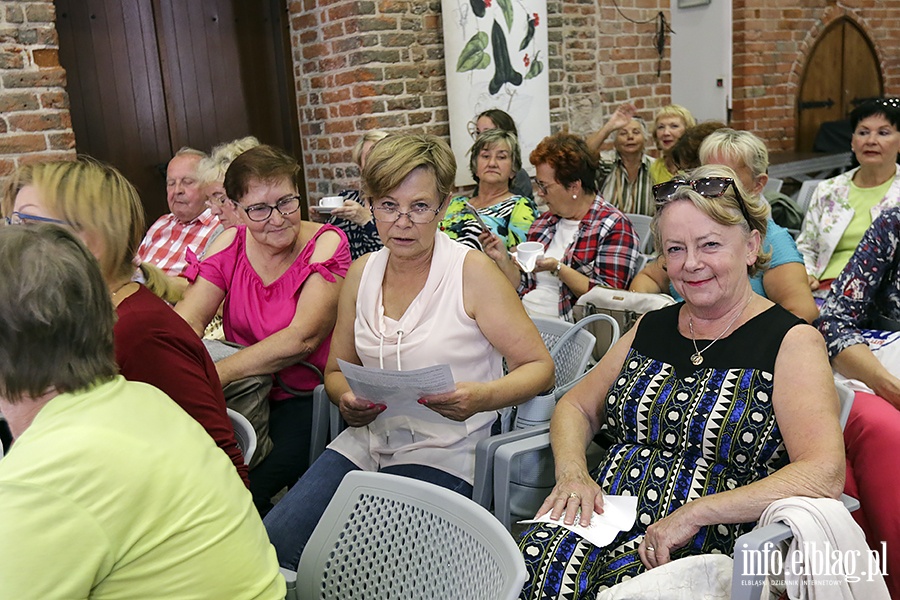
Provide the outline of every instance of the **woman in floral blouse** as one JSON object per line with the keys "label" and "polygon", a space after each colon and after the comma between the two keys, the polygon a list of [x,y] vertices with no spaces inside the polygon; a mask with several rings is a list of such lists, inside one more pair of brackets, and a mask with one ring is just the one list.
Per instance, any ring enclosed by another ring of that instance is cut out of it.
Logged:
{"label": "woman in floral blouse", "polygon": [[896,163],[900,146],[900,99],[880,99],[865,102],[852,111],[850,117],[852,129],[851,147],[860,165],[858,168],[825,181],[816,188],[797,240],[797,246],[803,257],[812,290],[827,289],[827,283],[839,275],[854,252],[864,233],[883,210],[900,205],[900,168]]}

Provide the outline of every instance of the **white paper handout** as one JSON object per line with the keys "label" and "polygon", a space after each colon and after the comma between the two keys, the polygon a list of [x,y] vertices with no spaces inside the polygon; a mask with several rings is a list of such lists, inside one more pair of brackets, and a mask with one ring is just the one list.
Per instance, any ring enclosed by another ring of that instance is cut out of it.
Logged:
{"label": "white paper handout", "polygon": [[636,518],[637,496],[603,495],[603,502],[604,512],[601,514],[593,513],[589,527],[580,526],[577,516],[574,525],[566,525],[561,517],[558,521],[550,518],[550,511],[535,519],[518,521],[523,524],[536,523],[545,523],[557,525],[575,533],[582,537],[587,541],[599,547],[609,545],[620,531],[629,531],[633,526]]}
{"label": "white paper handout", "polygon": [[442,364],[415,370],[402,371],[363,367],[338,359],[339,366],[353,393],[359,398],[386,405],[387,409],[382,414],[386,417],[409,415],[419,419],[435,422],[445,422],[447,418],[417,402],[421,397],[451,392],[455,390],[455,384],[449,364]]}

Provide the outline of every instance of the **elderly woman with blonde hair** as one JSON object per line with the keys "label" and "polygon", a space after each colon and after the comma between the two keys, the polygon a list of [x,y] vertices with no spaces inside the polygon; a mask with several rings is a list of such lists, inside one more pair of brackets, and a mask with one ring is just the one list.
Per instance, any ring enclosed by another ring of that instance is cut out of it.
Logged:
{"label": "elderly woman with blonde hair", "polygon": [[116,168],[85,157],[73,162],[63,161],[30,164],[22,167],[14,174],[11,185],[3,199],[3,212],[11,224],[46,222],[59,224],[73,231],[85,244],[98,260],[117,314],[114,331],[116,359],[121,373],[126,379],[148,383],[162,390],[203,426],[234,464],[237,471],[247,484],[248,472],[228,417],[221,385],[214,365],[202,343],[186,323],[163,301],[143,285],[132,280],[135,274],[134,257],[144,231],[144,211],[136,190]]}
{"label": "elderly woman with blonde hair", "polygon": [[[748,275],[765,268],[769,256],[761,249],[766,230],[766,209],[758,204],[747,204],[737,178],[703,166],[682,179],[654,186],[657,211],[651,226],[657,247],[662,249],[671,280],[685,301],[647,314],[603,357],[597,367],[557,403],[550,429],[557,484],[538,513],[569,524],[589,525],[593,513],[603,511],[606,494],[637,497],[637,521],[602,548],[559,526],[540,524],[526,532],[520,542],[529,576],[521,598],[594,599],[600,590],[687,555],[731,552],[737,538],[751,529],[769,503],[793,496],[837,498],[844,483],[844,457],[836,392],[821,335],[800,319],[752,290]],[[614,443],[596,469],[588,471],[584,452],[595,434],[605,425]]]}
{"label": "elderly woman with blonde hair", "polygon": [[248,136],[217,145],[211,150],[210,154],[198,163],[197,174],[207,205],[211,211],[219,220],[221,227],[216,230],[206,247],[211,248],[213,242],[223,231],[240,223],[240,218],[237,207],[228,199],[224,186],[225,174],[232,161],[243,152],[259,145],[259,140],[253,136]]}
{"label": "elderly woman with blonde hair", "polygon": [[658,184],[672,179],[678,173],[678,168],[671,155],[671,150],[687,129],[696,125],[696,120],[687,108],[676,104],[672,104],[663,107],[656,113],[652,135],[656,143],[660,154],[650,167],[650,175],[653,183]]}

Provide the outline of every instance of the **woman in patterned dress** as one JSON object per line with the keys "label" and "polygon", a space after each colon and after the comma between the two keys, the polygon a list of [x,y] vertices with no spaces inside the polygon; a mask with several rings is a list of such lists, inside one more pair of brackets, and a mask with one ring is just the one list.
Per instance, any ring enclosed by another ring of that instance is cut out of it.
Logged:
{"label": "woman in patterned dress", "polygon": [[[451,239],[478,250],[482,250],[484,241],[488,239],[487,232],[481,227],[482,222],[490,229],[489,233],[499,236],[509,250],[523,241],[538,212],[535,202],[527,197],[513,193],[511,187],[517,172],[521,169],[521,152],[516,134],[500,129],[488,129],[477,138],[471,150],[470,167],[472,175],[477,183],[477,189],[473,197],[459,196],[452,198],[440,227]],[[471,209],[477,210],[478,216],[472,214]]]}
{"label": "woman in patterned dress", "polygon": [[[652,226],[657,246],[666,256],[668,273],[685,302],[648,314],[604,356],[599,367],[561,400],[550,423],[557,484],[539,512],[568,523],[588,524],[592,512],[603,510],[603,494],[638,496],[636,523],[606,547],[596,547],[556,525],[539,525],[527,531],[520,542],[530,576],[522,598],[594,598],[599,590],[685,555],[716,552],[729,554],[737,537],[749,530],[769,503],[788,496],[839,497],[844,479],[844,457],[836,394],[822,338],[811,326],[751,290],[748,278],[769,259],[760,249],[766,226],[766,211],[743,201],[738,181],[708,177],[654,187],[658,208]],[[602,463],[589,473],[584,450],[602,425],[606,425],[614,441]]]}

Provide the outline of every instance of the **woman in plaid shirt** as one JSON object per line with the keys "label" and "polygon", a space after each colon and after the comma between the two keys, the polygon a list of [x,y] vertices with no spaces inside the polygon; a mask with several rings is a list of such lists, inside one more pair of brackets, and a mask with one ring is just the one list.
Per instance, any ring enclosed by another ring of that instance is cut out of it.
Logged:
{"label": "woman in plaid shirt", "polygon": [[544,247],[544,255],[537,262],[533,272],[523,273],[507,252],[501,239],[483,233],[481,241],[485,250],[517,288],[528,313],[533,317],[550,317],[573,321],[573,308],[578,298],[596,285],[625,290],[635,273],[639,254],[639,242],[631,223],[624,214],[603,199],[598,190],[595,178],[599,161],[582,138],[568,133],[558,133],[543,140],[530,154],[530,159],[536,170],[536,190],[550,209],[535,220],[528,232],[527,240],[540,242]]}

